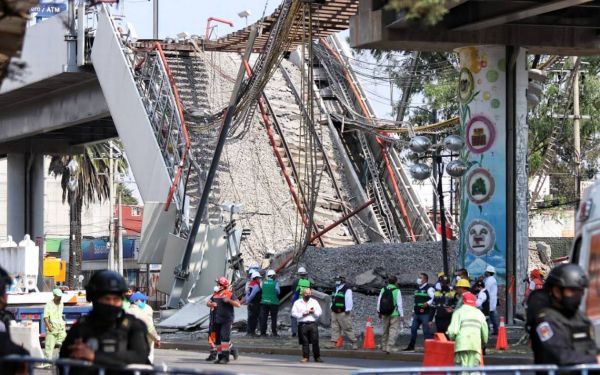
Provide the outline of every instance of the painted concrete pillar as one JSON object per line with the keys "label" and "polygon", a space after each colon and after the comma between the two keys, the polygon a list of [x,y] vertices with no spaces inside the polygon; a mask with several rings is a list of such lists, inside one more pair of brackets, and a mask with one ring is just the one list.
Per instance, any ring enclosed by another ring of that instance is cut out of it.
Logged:
{"label": "painted concrete pillar", "polygon": [[[465,138],[466,146],[460,157],[470,166],[462,180],[461,189],[461,207],[459,261],[473,277],[482,276],[489,265],[495,267],[499,290],[499,299],[503,301],[500,312],[503,316],[505,306],[510,319],[513,303],[517,302],[516,281],[525,278],[527,253],[527,212],[526,208],[527,190],[526,158],[527,152],[527,129],[526,118],[527,112],[526,89],[527,85],[526,54],[524,49],[501,46],[476,46],[456,49],[460,63],[460,73],[458,93],[460,104],[461,132]],[[520,263],[525,257],[525,271]]]}
{"label": "painted concrete pillar", "polygon": [[13,236],[14,241],[18,242],[22,240],[25,234],[25,202],[26,198],[25,194],[26,176],[26,159],[25,154],[8,154],[7,159],[7,234]]}

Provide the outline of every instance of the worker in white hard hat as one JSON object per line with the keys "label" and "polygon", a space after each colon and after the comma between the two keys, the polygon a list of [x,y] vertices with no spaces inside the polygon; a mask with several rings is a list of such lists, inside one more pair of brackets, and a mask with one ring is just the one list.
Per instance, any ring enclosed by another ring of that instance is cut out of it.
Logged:
{"label": "worker in white hard hat", "polygon": [[61,289],[56,288],[52,290],[53,299],[47,302],[44,309],[43,319],[46,327],[45,348],[45,354],[46,358],[51,360],[53,357],[53,351],[56,346],[60,347],[66,338],[66,327],[63,314],[64,305],[62,301],[63,293]]}
{"label": "worker in white hard hat", "polygon": [[498,290],[497,281],[495,277],[496,269],[492,265],[488,265],[485,270],[484,285],[489,295],[489,310],[490,308],[489,316],[493,329],[493,336],[498,334],[499,325],[498,318],[496,314],[496,311],[498,299]]}
{"label": "worker in white hard hat", "polygon": [[277,319],[280,301],[279,299],[280,291],[280,286],[276,279],[276,272],[272,269],[267,271],[266,278],[262,284],[262,295],[260,303],[261,308],[260,313],[260,329],[262,338],[267,336],[267,325],[269,314],[271,318],[271,332],[273,337],[278,337],[277,326]]}
{"label": "worker in white hard hat", "polygon": [[[308,277],[308,272],[304,266],[300,266],[297,271],[298,279],[295,280],[292,286],[293,292],[291,302],[292,304],[301,297],[302,299],[304,289],[311,287],[311,282]],[[298,332],[297,319],[292,316],[291,319],[291,323],[292,337],[296,337]]]}
{"label": "worker in white hard hat", "polygon": [[247,287],[247,292],[242,302],[248,306],[247,332],[247,336],[256,336],[256,331],[260,314],[261,288],[260,282],[261,276],[258,271],[251,271],[250,276],[250,281]]}

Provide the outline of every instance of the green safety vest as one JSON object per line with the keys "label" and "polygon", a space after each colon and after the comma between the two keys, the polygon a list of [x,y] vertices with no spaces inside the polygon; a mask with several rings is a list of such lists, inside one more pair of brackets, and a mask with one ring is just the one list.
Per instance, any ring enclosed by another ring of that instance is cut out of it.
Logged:
{"label": "green safety vest", "polygon": [[431,286],[427,283],[423,288],[419,287],[419,288],[415,290],[414,297],[414,309],[415,313],[420,314],[424,314],[429,312],[429,306],[425,308],[424,305],[430,298],[428,294],[428,290]]}
{"label": "green safety vest", "polygon": [[296,290],[297,291],[299,292],[299,298],[302,298],[304,289],[309,288],[310,288],[311,284],[310,280],[302,278],[300,278],[297,285]]}
{"label": "green safety vest", "polygon": [[276,286],[277,284],[275,280],[268,279],[263,282],[262,289],[262,295],[260,303],[262,304],[275,305],[279,305],[279,299],[277,293]]}
{"label": "green safety vest", "polygon": [[346,308],[345,301],[345,295],[348,288],[345,284],[341,289],[336,292],[334,291],[332,294],[332,303],[331,308],[333,312],[338,313],[345,312]]}

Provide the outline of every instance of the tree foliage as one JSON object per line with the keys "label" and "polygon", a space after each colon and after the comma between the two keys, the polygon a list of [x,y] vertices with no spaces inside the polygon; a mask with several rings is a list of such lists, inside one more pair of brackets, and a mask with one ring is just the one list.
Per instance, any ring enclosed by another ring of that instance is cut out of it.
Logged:
{"label": "tree foliage", "polygon": [[388,9],[392,9],[398,11],[402,11],[406,12],[406,19],[410,20],[414,20],[430,26],[438,23],[448,11],[447,4],[457,2],[456,0],[390,0],[387,6]]}

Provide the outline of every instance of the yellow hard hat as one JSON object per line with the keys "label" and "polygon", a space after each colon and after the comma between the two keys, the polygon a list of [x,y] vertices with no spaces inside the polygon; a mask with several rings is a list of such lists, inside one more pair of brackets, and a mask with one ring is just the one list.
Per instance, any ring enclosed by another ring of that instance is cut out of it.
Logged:
{"label": "yellow hard hat", "polygon": [[461,287],[470,288],[471,286],[468,280],[464,279],[461,279],[457,282],[456,287]]}
{"label": "yellow hard hat", "polygon": [[443,272],[438,272],[437,274],[438,278],[446,275],[445,274],[444,272]]}

